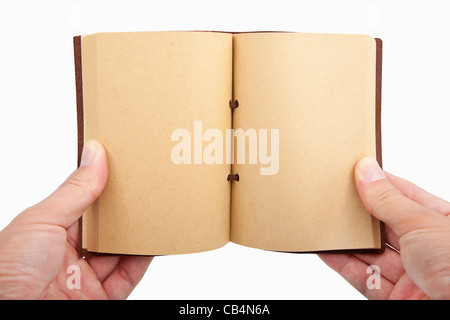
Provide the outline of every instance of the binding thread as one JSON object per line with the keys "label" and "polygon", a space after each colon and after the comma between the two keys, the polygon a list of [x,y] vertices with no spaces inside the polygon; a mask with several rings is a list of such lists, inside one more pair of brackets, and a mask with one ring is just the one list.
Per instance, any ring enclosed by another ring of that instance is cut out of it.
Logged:
{"label": "binding thread", "polygon": [[[237,174],[229,174],[227,177],[227,181],[239,181],[239,175]],[[231,110],[238,108],[239,104],[238,100],[234,100],[234,103],[231,99],[229,102],[229,106]]]}
{"label": "binding thread", "polygon": [[229,107],[233,110],[237,108],[238,108],[239,104],[238,100],[235,100],[234,103],[231,99],[229,102]]}
{"label": "binding thread", "polygon": [[239,181],[239,175],[237,174],[229,174],[227,177],[227,181]]}

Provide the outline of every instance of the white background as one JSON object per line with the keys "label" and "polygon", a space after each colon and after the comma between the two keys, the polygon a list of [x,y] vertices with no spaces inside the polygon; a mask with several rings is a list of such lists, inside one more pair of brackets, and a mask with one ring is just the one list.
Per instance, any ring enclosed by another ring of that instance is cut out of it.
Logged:
{"label": "white background", "polygon": [[[384,169],[410,180],[432,193],[450,200],[450,146],[450,46],[449,37],[450,25],[448,1],[222,1],[129,1],[2,1],[0,5],[0,214],[0,228],[4,227],[16,214],[50,194],[76,167],[76,118],[72,39],[73,35],[118,31],[193,30],[250,31],[262,30],[339,33],[366,33],[384,40],[382,133]],[[220,249],[205,253],[155,258],[142,281],[129,299],[365,299],[314,255],[287,254],[270,252],[230,244]]]}

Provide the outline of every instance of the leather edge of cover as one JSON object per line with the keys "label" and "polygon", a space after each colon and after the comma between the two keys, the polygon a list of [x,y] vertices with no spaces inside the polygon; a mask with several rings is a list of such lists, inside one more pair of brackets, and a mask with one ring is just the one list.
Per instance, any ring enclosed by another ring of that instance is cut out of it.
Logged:
{"label": "leather edge of cover", "polygon": [[[382,97],[382,69],[383,47],[383,41],[379,38],[375,38],[376,44],[376,108],[376,159],[381,168],[383,168],[382,157],[382,123],[381,119]],[[385,223],[380,220],[381,244],[381,248],[375,253],[383,253],[386,248],[386,244]]]}
{"label": "leather edge of cover", "polygon": [[81,160],[82,151],[84,142],[83,143],[84,138],[83,107],[83,92],[82,69],[82,64],[81,41],[81,36],[76,36],[73,38],[74,54],[75,73],[76,87],[76,99],[77,121],[77,147],[78,152],[77,167],[79,167]]}
{"label": "leather edge of cover", "polygon": [[[76,101],[77,123],[77,168],[80,166],[82,153],[84,142],[84,119],[83,96],[82,64],[81,36],[73,36],[74,59],[76,92]],[[90,255],[88,251],[82,247],[82,216],[78,221],[78,245],[77,249],[79,257],[83,258]]]}
{"label": "leather edge of cover", "polygon": [[382,40],[378,38],[375,38],[376,44],[376,120],[375,118],[376,124],[376,151],[377,161],[382,168],[382,147],[381,126],[381,107],[382,93],[381,95],[382,87],[382,61],[383,47]]}

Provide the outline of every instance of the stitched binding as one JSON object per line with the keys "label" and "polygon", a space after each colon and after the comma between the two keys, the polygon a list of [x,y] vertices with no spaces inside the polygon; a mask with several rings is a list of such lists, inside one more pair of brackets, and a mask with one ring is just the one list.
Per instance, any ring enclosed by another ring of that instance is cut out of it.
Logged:
{"label": "stitched binding", "polygon": [[234,103],[231,99],[229,102],[229,107],[233,110],[237,108],[238,108],[239,104],[238,100],[235,100]]}
{"label": "stitched binding", "polygon": [[239,175],[237,174],[229,174],[227,177],[227,181],[239,181]]}

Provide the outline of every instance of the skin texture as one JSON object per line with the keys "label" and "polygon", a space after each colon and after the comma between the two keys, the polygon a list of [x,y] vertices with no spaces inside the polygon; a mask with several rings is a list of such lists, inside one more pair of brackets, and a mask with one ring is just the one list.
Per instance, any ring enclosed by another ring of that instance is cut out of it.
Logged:
{"label": "skin texture", "polygon": [[[426,192],[410,182],[382,171],[375,160],[366,157],[358,162],[355,168],[355,181],[361,199],[367,209],[377,218],[386,223],[387,249],[382,255],[360,254],[319,254],[321,259],[369,299],[450,299],[450,222],[449,218],[450,210],[450,203]],[[379,289],[371,289],[366,285],[366,281],[370,275],[366,269],[371,265],[376,265],[380,268],[381,283]]]}
{"label": "skin texture", "polygon": [[[77,249],[78,220],[86,209],[92,204],[102,191],[106,183],[108,172],[105,150],[97,141],[88,141],[85,146],[80,167],[49,197],[22,212],[4,229],[0,232],[0,299],[125,299],[139,282],[150,264],[152,257],[123,257],[111,256],[95,257],[85,260],[78,257]],[[79,267],[80,289],[69,289],[67,281],[74,271],[66,268],[74,265]]]}

